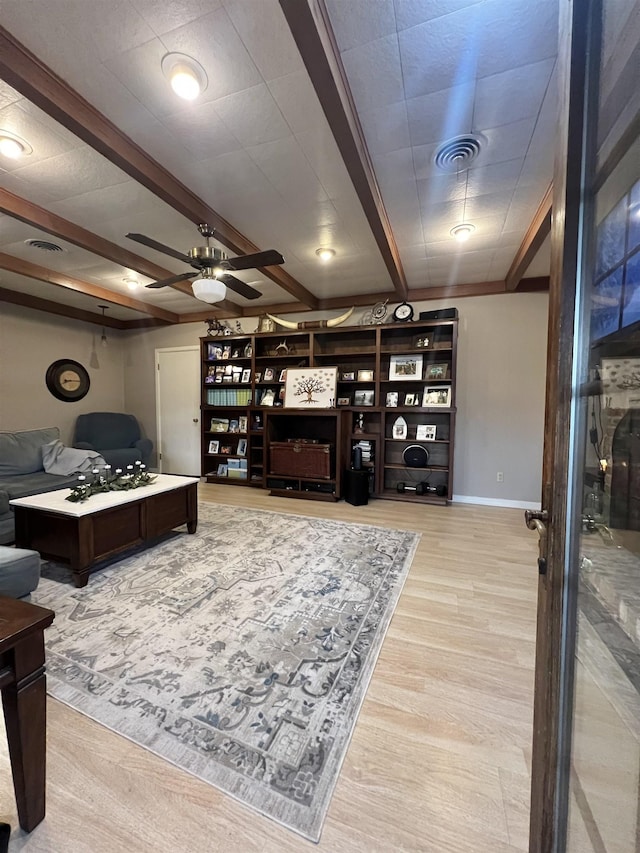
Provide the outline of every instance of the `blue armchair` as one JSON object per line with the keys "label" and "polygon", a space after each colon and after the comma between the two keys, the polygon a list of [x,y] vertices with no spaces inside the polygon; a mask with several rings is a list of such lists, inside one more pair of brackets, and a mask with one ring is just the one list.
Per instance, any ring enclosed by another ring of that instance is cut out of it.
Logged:
{"label": "blue armchair", "polygon": [[152,440],[142,437],[138,421],[133,415],[110,412],[95,412],[77,416],[73,445],[77,448],[98,451],[111,466],[123,468],[138,461],[148,466],[153,446]]}

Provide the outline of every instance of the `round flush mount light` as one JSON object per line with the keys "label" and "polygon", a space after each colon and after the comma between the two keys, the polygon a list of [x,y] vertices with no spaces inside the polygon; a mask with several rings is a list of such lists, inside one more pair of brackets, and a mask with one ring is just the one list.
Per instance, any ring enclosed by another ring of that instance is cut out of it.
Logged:
{"label": "round flush mount light", "polygon": [[329,262],[336,254],[334,250],[329,248],[318,248],[315,253],[323,263]]}
{"label": "round flush mount light", "polygon": [[127,286],[129,290],[134,291],[138,289],[140,285],[137,279],[133,276],[127,276],[122,280]]}
{"label": "round flush mount light", "polygon": [[475,227],[470,223],[462,223],[451,229],[450,233],[457,241],[462,242],[467,241],[475,230]]}
{"label": "round flush mount light", "polygon": [[27,141],[14,134],[6,130],[0,129],[0,154],[5,157],[12,159],[17,159],[21,157],[29,155],[34,151]]}
{"label": "round flush mount light", "polygon": [[207,88],[208,80],[205,70],[196,60],[185,54],[173,52],[165,55],[162,60],[161,65],[163,74],[170,84],[174,92],[180,97],[186,100],[194,100]]}

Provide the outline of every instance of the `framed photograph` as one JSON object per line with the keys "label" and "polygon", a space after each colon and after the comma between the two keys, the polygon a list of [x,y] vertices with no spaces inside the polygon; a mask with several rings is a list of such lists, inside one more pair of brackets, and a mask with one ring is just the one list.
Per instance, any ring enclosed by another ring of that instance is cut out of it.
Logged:
{"label": "framed photograph", "polygon": [[337,405],[340,406],[349,406],[351,403],[351,397],[349,396],[342,396],[337,398]]}
{"label": "framed photograph", "polygon": [[239,431],[239,421],[236,419],[230,419],[229,424],[229,430],[227,430],[231,433],[238,433]]}
{"label": "framed photograph", "polygon": [[447,362],[439,363],[433,363],[426,364],[425,379],[428,380],[441,380],[448,379],[449,364]]}
{"label": "framed photograph", "polygon": [[386,407],[397,407],[399,400],[399,395],[397,391],[391,391],[386,393],[386,399],[385,403]]}
{"label": "framed photograph", "polygon": [[249,383],[251,380],[251,372],[250,368],[246,368],[242,370],[241,381],[243,383]]}
{"label": "framed photograph", "polygon": [[309,368],[289,368],[286,375],[285,386],[284,407],[289,408],[307,409],[314,408],[331,408],[335,406],[337,377],[337,367],[318,367]]}
{"label": "framed photograph", "polygon": [[211,454],[217,454],[219,451],[219,441],[217,440],[213,440],[209,442],[209,448],[208,452]]}
{"label": "framed photograph", "polygon": [[265,368],[263,376],[263,381],[268,382],[273,381],[274,379],[274,369],[269,367]]}
{"label": "framed photograph", "polygon": [[223,444],[220,449],[220,453],[224,455],[230,455],[232,451],[232,446],[230,445]]}
{"label": "framed photograph", "polygon": [[235,359],[240,358],[240,349],[238,348],[234,348],[231,354],[231,358]]}
{"label": "framed photograph", "polygon": [[275,393],[273,389],[266,389],[263,394],[260,400],[260,405],[265,406],[273,406],[275,401]]}
{"label": "framed photograph", "polygon": [[354,406],[373,406],[374,404],[375,391],[372,389],[363,390],[356,390],[354,393]]}
{"label": "framed photograph", "polygon": [[287,368],[285,368],[281,370],[279,377],[279,382],[286,382]]}
{"label": "framed photograph", "polygon": [[253,348],[251,343],[249,341],[244,348],[244,353],[243,353],[245,358],[249,358],[252,356],[253,352]]}
{"label": "framed photograph", "polygon": [[417,405],[419,397],[418,394],[412,393],[406,393],[404,400],[404,406],[406,407],[413,406]]}
{"label": "framed photograph", "polygon": [[341,375],[341,380],[344,381],[354,381],[355,379],[355,373],[353,372],[343,372]]}
{"label": "framed photograph", "polygon": [[247,439],[242,438],[238,440],[237,451],[237,456],[245,456],[247,448]]}
{"label": "framed photograph", "polygon": [[229,359],[231,354],[231,346],[229,345],[225,345],[222,350],[222,359]]}
{"label": "framed photograph", "polygon": [[217,418],[213,417],[211,421],[210,432],[227,432],[229,428],[229,419]]}
{"label": "framed photograph", "polygon": [[227,476],[228,466],[225,464],[220,463],[218,466],[217,472],[217,476],[221,477],[225,477]]}
{"label": "framed photograph", "polygon": [[416,428],[416,440],[432,441],[436,441],[436,425],[418,424]]}
{"label": "framed photograph", "polygon": [[358,370],[357,375],[357,381],[363,381],[372,382],[374,379],[374,370],[362,369],[364,370]]}
{"label": "framed photograph", "polygon": [[213,384],[215,381],[215,367],[212,365],[208,367],[207,374],[204,380],[206,384]]}
{"label": "framed photograph", "polygon": [[423,358],[422,354],[410,354],[408,355],[390,355],[389,380],[415,381],[422,381],[422,372]]}
{"label": "framed photograph", "polygon": [[216,360],[222,358],[222,346],[218,344],[208,343],[208,359],[212,360]]}
{"label": "framed photograph", "polygon": [[255,382],[258,383],[261,381],[262,377],[262,373],[258,371],[258,372],[255,373]]}
{"label": "framed photograph", "polygon": [[238,431],[241,433],[246,433],[248,428],[248,420],[247,416],[240,416],[238,419]]}
{"label": "framed photograph", "polygon": [[430,387],[428,386],[424,388],[422,404],[423,407],[432,407],[436,406],[447,407],[451,406],[451,386]]}

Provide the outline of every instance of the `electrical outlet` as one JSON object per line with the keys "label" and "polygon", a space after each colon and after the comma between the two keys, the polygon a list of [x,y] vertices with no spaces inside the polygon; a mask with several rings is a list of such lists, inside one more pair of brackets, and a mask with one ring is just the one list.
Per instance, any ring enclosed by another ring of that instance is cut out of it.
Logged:
{"label": "electrical outlet", "polygon": [[496,479],[498,483],[502,483],[504,480],[504,476],[503,472],[499,471],[498,473],[497,471]]}

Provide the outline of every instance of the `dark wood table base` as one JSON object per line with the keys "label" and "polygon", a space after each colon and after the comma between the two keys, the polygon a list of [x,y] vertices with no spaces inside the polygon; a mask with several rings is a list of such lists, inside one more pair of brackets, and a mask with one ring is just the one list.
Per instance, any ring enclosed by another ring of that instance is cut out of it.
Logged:
{"label": "dark wood table base", "polygon": [[153,540],[186,523],[189,534],[195,533],[197,526],[197,483],[189,483],[160,493],[145,495],[144,488],[140,489],[140,498],[81,516],[72,516],[41,508],[14,505],[16,546],[36,550],[45,558],[65,563],[70,566],[76,587],[85,586],[95,565],[119,553]]}
{"label": "dark wood table base", "polygon": [[23,830],[30,832],[45,816],[46,757],[46,691],[44,645],[44,631],[52,622],[55,615],[53,611],[29,603],[0,596],[0,686],[19,822]]}

